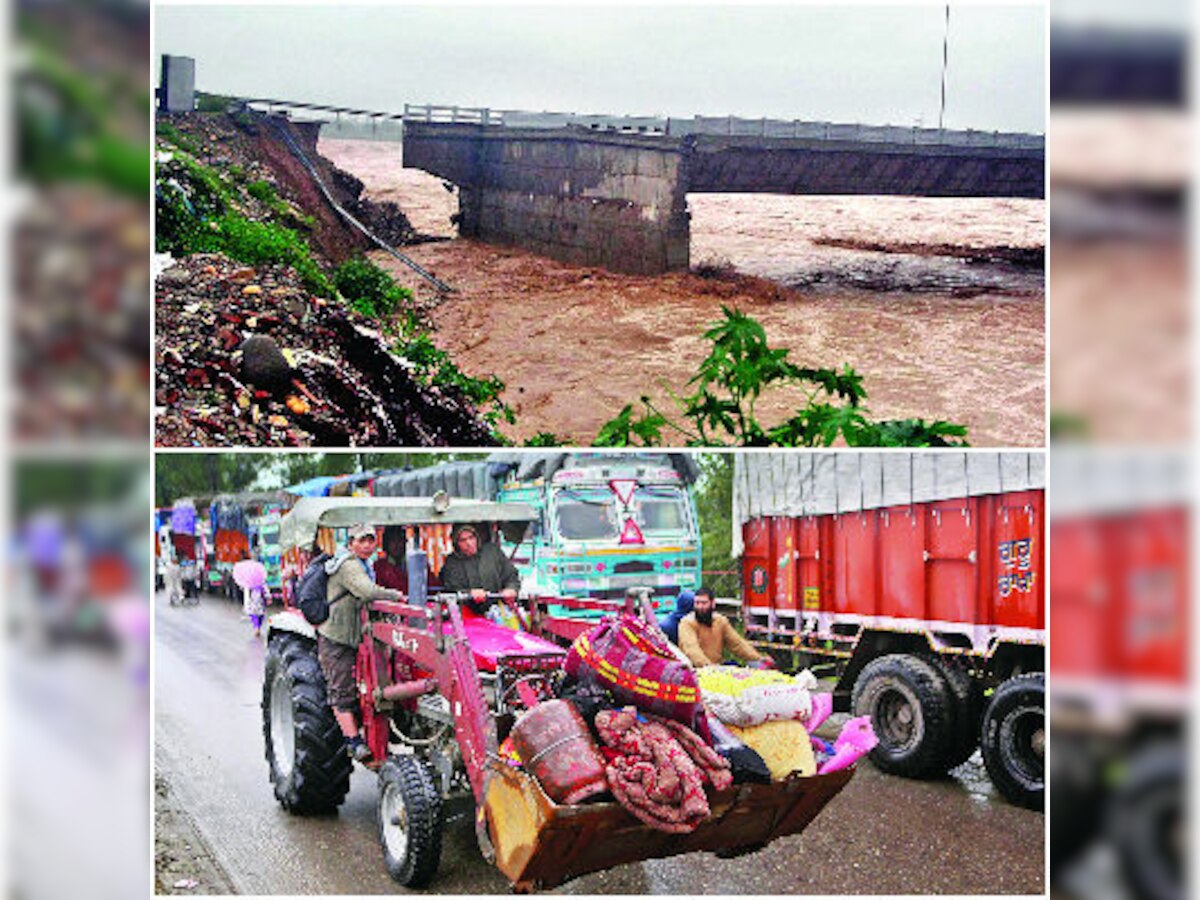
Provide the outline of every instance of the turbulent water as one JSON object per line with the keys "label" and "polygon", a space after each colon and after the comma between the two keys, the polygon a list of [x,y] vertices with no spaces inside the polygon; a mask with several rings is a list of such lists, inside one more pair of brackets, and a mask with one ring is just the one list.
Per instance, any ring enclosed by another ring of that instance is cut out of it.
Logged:
{"label": "turbulent water", "polygon": [[[600,425],[643,394],[670,409],[670,394],[682,392],[707,348],[699,336],[720,314],[721,305],[740,306],[760,320],[774,345],[789,347],[795,360],[811,365],[852,365],[867,377],[871,413],[880,418],[918,416],[967,423],[973,445],[1039,445],[1044,441],[1045,373],[1043,252],[1045,203],[1031,200],[690,194],[692,273],[733,272],[761,277],[790,290],[774,293],[732,282],[679,273],[650,277],[620,276],[594,268],[562,264],[518,250],[456,239],[409,248],[405,251],[459,289],[432,312],[440,343],[470,372],[499,374],[508,385],[507,399],[518,411],[517,441],[543,430],[580,443],[590,443]],[[453,239],[457,199],[450,186],[422,172],[402,168],[398,144],[322,139],[320,152],[364,181],[369,197],[397,202],[419,232]],[[762,418],[785,415],[799,401],[794,393],[762,398]],[[375,258],[419,294],[432,300],[430,290],[381,253]]]}

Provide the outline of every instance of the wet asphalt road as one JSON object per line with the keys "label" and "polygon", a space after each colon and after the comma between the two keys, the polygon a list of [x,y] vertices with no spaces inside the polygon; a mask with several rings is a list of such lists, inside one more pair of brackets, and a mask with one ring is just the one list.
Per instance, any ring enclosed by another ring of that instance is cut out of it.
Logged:
{"label": "wet asphalt road", "polygon": [[[155,764],[242,894],[369,894],[406,892],[386,875],[376,838],[376,775],[357,767],[348,798],[335,817],[305,818],[288,815],[274,800],[264,758],[260,706],[264,646],[254,639],[238,604],[206,595],[197,607],[169,607],[161,594],[155,599]],[[556,889],[563,894],[783,894],[1044,893],[1044,817],[1009,805],[995,794],[977,756],[945,780],[922,783],[881,774],[867,762],[804,833],[778,841],[758,853],[729,861],[698,854],[625,866],[581,878]],[[469,808],[450,809],[439,875],[429,893],[492,894],[509,892],[508,882],[479,856]]]}

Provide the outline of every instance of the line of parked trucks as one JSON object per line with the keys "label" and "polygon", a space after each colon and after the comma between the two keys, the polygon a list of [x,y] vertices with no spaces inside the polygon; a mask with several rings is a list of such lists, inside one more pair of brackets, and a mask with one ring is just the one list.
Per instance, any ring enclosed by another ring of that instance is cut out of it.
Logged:
{"label": "line of parked trucks", "polygon": [[[1044,791],[1045,550],[1044,473],[1040,454],[740,454],[734,458],[734,555],[742,560],[741,623],[748,637],[790,671],[807,666],[835,677],[838,709],[871,715],[880,742],[872,758],[885,771],[919,778],[945,773],[980,749],[988,772],[1001,793],[1015,803],[1041,808]],[[536,515],[526,534],[501,544],[520,569],[524,596],[616,599],[632,586],[645,587],[659,612],[670,608],[679,590],[701,584],[701,542],[694,492],[700,472],[689,454],[555,454],[509,454],[400,472],[371,472],[312,480],[277,493],[213,498],[206,525],[197,515],[198,585],[233,592],[229,571],[242,552],[255,552],[268,566],[270,592],[287,603],[297,566],[278,553],[280,516],[301,496],[431,497],[441,491],[456,498],[526,503]],[[422,542],[435,572],[449,549],[449,535],[426,530]]]}

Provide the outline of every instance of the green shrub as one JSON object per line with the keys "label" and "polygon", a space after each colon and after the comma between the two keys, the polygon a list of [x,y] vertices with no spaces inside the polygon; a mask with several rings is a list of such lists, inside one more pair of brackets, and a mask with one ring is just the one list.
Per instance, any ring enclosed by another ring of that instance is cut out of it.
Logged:
{"label": "green shrub", "polygon": [[273,185],[264,180],[257,180],[246,184],[245,189],[249,195],[265,203],[271,203],[277,199],[276,191]]}
{"label": "green shrub", "polygon": [[[662,446],[666,429],[682,437],[688,446],[766,446],[797,447],[830,446],[840,438],[849,446],[891,446],[944,447],[967,446],[965,426],[938,420],[928,424],[922,419],[871,421],[861,403],[868,396],[860,375],[848,365],[840,369],[800,367],[787,360],[789,350],[768,347],[762,325],[743,313],[723,307],[724,319],[703,334],[713,347],[688,385],[695,385],[695,393],[675,400],[682,418],[673,420],[654,406],[646,395],[640,399],[645,412],[635,417],[633,404],[626,405],[616,417],[603,425],[594,442],[596,446]],[[755,404],[766,387],[807,387],[806,403],[792,417],[767,430],[755,417]]]}
{"label": "green shrub", "polygon": [[347,261],[336,268],[334,274],[334,286],[353,308],[371,318],[387,318],[408,305],[412,299],[412,292],[397,284],[385,271],[364,258],[356,258]]}

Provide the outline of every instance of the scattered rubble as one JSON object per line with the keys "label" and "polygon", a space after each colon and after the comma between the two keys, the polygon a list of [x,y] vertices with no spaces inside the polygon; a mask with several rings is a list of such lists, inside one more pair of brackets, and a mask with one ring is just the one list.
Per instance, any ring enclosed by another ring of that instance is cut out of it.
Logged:
{"label": "scattered rubble", "polygon": [[304,446],[491,445],[497,441],[467,402],[442,390],[421,385],[413,378],[406,360],[390,352],[382,335],[363,317],[341,305],[309,295],[290,266],[248,267],[217,254],[196,254],[174,262],[156,282],[156,436],[159,446]]}

